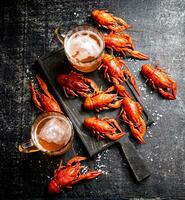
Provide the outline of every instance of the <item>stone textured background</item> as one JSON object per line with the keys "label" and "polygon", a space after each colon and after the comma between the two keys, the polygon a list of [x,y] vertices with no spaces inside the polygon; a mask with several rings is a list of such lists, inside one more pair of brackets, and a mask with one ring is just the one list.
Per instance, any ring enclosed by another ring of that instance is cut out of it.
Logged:
{"label": "stone textured background", "polygon": [[[0,198],[5,200],[12,199],[113,199],[137,199],[141,198],[170,199],[185,199],[185,102],[184,98],[185,88],[185,0],[165,0],[115,0],[107,1],[99,0],[81,1],[63,0],[42,1],[30,0],[18,1],[1,1],[0,6],[0,71],[0,93],[1,97],[0,110]],[[147,62],[131,60],[126,61],[135,75],[146,105],[153,115],[156,122],[148,131],[145,145],[135,145],[151,168],[152,176],[142,183],[136,183],[128,171],[126,162],[121,156],[118,148],[114,146],[91,159],[89,165],[103,171],[104,175],[95,180],[74,186],[73,190],[68,190],[55,197],[48,197],[45,192],[45,187],[60,159],[66,160],[75,153],[86,155],[86,152],[79,139],[75,138],[74,146],[64,157],[50,158],[39,153],[31,154],[20,154],[17,149],[18,144],[29,137],[31,124],[38,112],[31,102],[29,93],[28,82],[32,77],[31,67],[36,57],[61,47],[53,37],[52,28],[58,26],[65,32],[75,25],[86,23],[93,23],[90,17],[90,13],[93,8],[100,8],[107,9],[133,26],[133,31],[128,31],[134,39],[137,49],[151,56],[149,63],[158,63],[166,69],[178,83],[177,101],[166,101],[150,90],[145,84],[139,73],[142,64]]]}

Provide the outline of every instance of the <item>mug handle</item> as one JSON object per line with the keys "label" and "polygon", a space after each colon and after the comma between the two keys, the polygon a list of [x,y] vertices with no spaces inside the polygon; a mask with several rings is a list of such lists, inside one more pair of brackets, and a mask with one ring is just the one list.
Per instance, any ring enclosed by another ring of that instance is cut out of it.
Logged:
{"label": "mug handle", "polygon": [[18,150],[22,153],[31,153],[39,151],[39,149],[35,147],[32,140],[30,139],[29,141],[21,143],[18,148]]}
{"label": "mug handle", "polygon": [[54,33],[59,42],[64,46],[64,37],[62,36],[59,28],[54,28]]}

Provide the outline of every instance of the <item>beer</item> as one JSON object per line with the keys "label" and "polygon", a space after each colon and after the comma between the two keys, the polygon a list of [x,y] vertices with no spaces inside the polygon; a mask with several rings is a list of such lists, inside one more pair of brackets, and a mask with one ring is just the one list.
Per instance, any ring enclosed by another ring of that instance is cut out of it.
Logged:
{"label": "beer", "polygon": [[57,151],[63,147],[69,142],[71,135],[71,127],[68,121],[67,122],[64,118],[62,119],[59,117],[52,117],[52,118],[49,116],[40,121],[40,122],[37,126],[36,131],[35,129],[37,136],[36,134],[36,139],[39,145],[41,145],[41,148],[48,151]]}
{"label": "beer", "polygon": [[70,32],[69,33],[65,38],[64,43],[65,51],[69,61],[70,61],[73,66],[74,67],[78,70],[84,72],[90,72],[95,70],[101,63],[102,55],[103,57],[104,43],[103,36],[97,30],[92,27],[85,25],[78,27]]}
{"label": "beer", "polygon": [[43,112],[35,119],[32,125],[31,134],[31,138],[30,140],[19,145],[19,151],[26,153],[29,153],[34,152],[39,150],[50,155],[59,155],[63,154],[67,151],[68,151],[72,144],[73,138],[74,133],[72,124],[71,122],[67,117],[60,113],[56,112]]}

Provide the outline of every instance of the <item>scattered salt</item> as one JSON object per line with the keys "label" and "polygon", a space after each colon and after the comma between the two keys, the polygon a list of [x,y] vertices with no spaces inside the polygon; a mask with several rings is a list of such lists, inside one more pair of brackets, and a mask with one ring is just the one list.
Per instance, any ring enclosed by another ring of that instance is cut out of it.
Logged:
{"label": "scattered salt", "polygon": [[88,167],[86,166],[81,170],[82,174],[84,174],[88,172]]}
{"label": "scattered salt", "polygon": [[97,156],[96,160],[96,164],[94,168],[98,171],[102,173],[103,174],[107,175],[108,174],[107,167],[106,165],[102,164],[101,163],[102,160],[106,160],[109,152],[108,148],[107,150],[103,151],[102,153],[98,153]]}

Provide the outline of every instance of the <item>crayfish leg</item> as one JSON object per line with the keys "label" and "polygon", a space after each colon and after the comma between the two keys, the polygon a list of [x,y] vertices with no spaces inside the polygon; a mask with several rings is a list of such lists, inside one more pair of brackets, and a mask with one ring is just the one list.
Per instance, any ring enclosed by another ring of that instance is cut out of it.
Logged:
{"label": "crayfish leg", "polygon": [[141,105],[137,102],[136,101],[136,105],[138,109],[140,115],[142,113],[143,109]]}
{"label": "crayfish leg", "polygon": [[87,78],[86,77],[85,82],[89,83],[92,89],[96,92],[100,91],[99,90],[97,84],[92,80]]}
{"label": "crayfish leg", "polygon": [[172,86],[172,93],[175,99],[176,99],[177,87],[176,83],[174,82]]}
{"label": "crayfish leg", "polygon": [[119,23],[123,25],[124,29],[122,31],[126,30],[127,28],[132,27],[130,25],[126,23],[123,19],[116,17],[113,18],[116,19]]}
{"label": "crayfish leg", "polygon": [[122,109],[120,113],[120,114],[122,117],[124,123],[128,123],[129,125],[130,122],[127,117],[127,115],[123,108]]}
{"label": "crayfish leg", "polygon": [[120,132],[120,133],[124,133],[123,132],[117,121],[114,119],[108,119],[110,120],[106,120],[115,126]]}
{"label": "crayfish leg", "polygon": [[110,103],[108,104],[108,108],[113,108],[117,109],[117,108],[121,107],[122,101],[123,100],[119,100],[119,101],[114,102],[116,103]]}
{"label": "crayfish leg", "polygon": [[[86,98],[88,95],[84,92],[82,92],[78,91],[77,93],[82,97]],[[78,96],[78,95],[77,94],[77,96]]]}
{"label": "crayfish leg", "polygon": [[77,96],[75,97],[79,96],[72,90],[68,88],[65,88],[67,94],[71,95],[72,96]]}
{"label": "crayfish leg", "polygon": [[115,90],[115,86],[113,86],[109,87],[107,90],[106,89],[104,93],[109,93]]}

